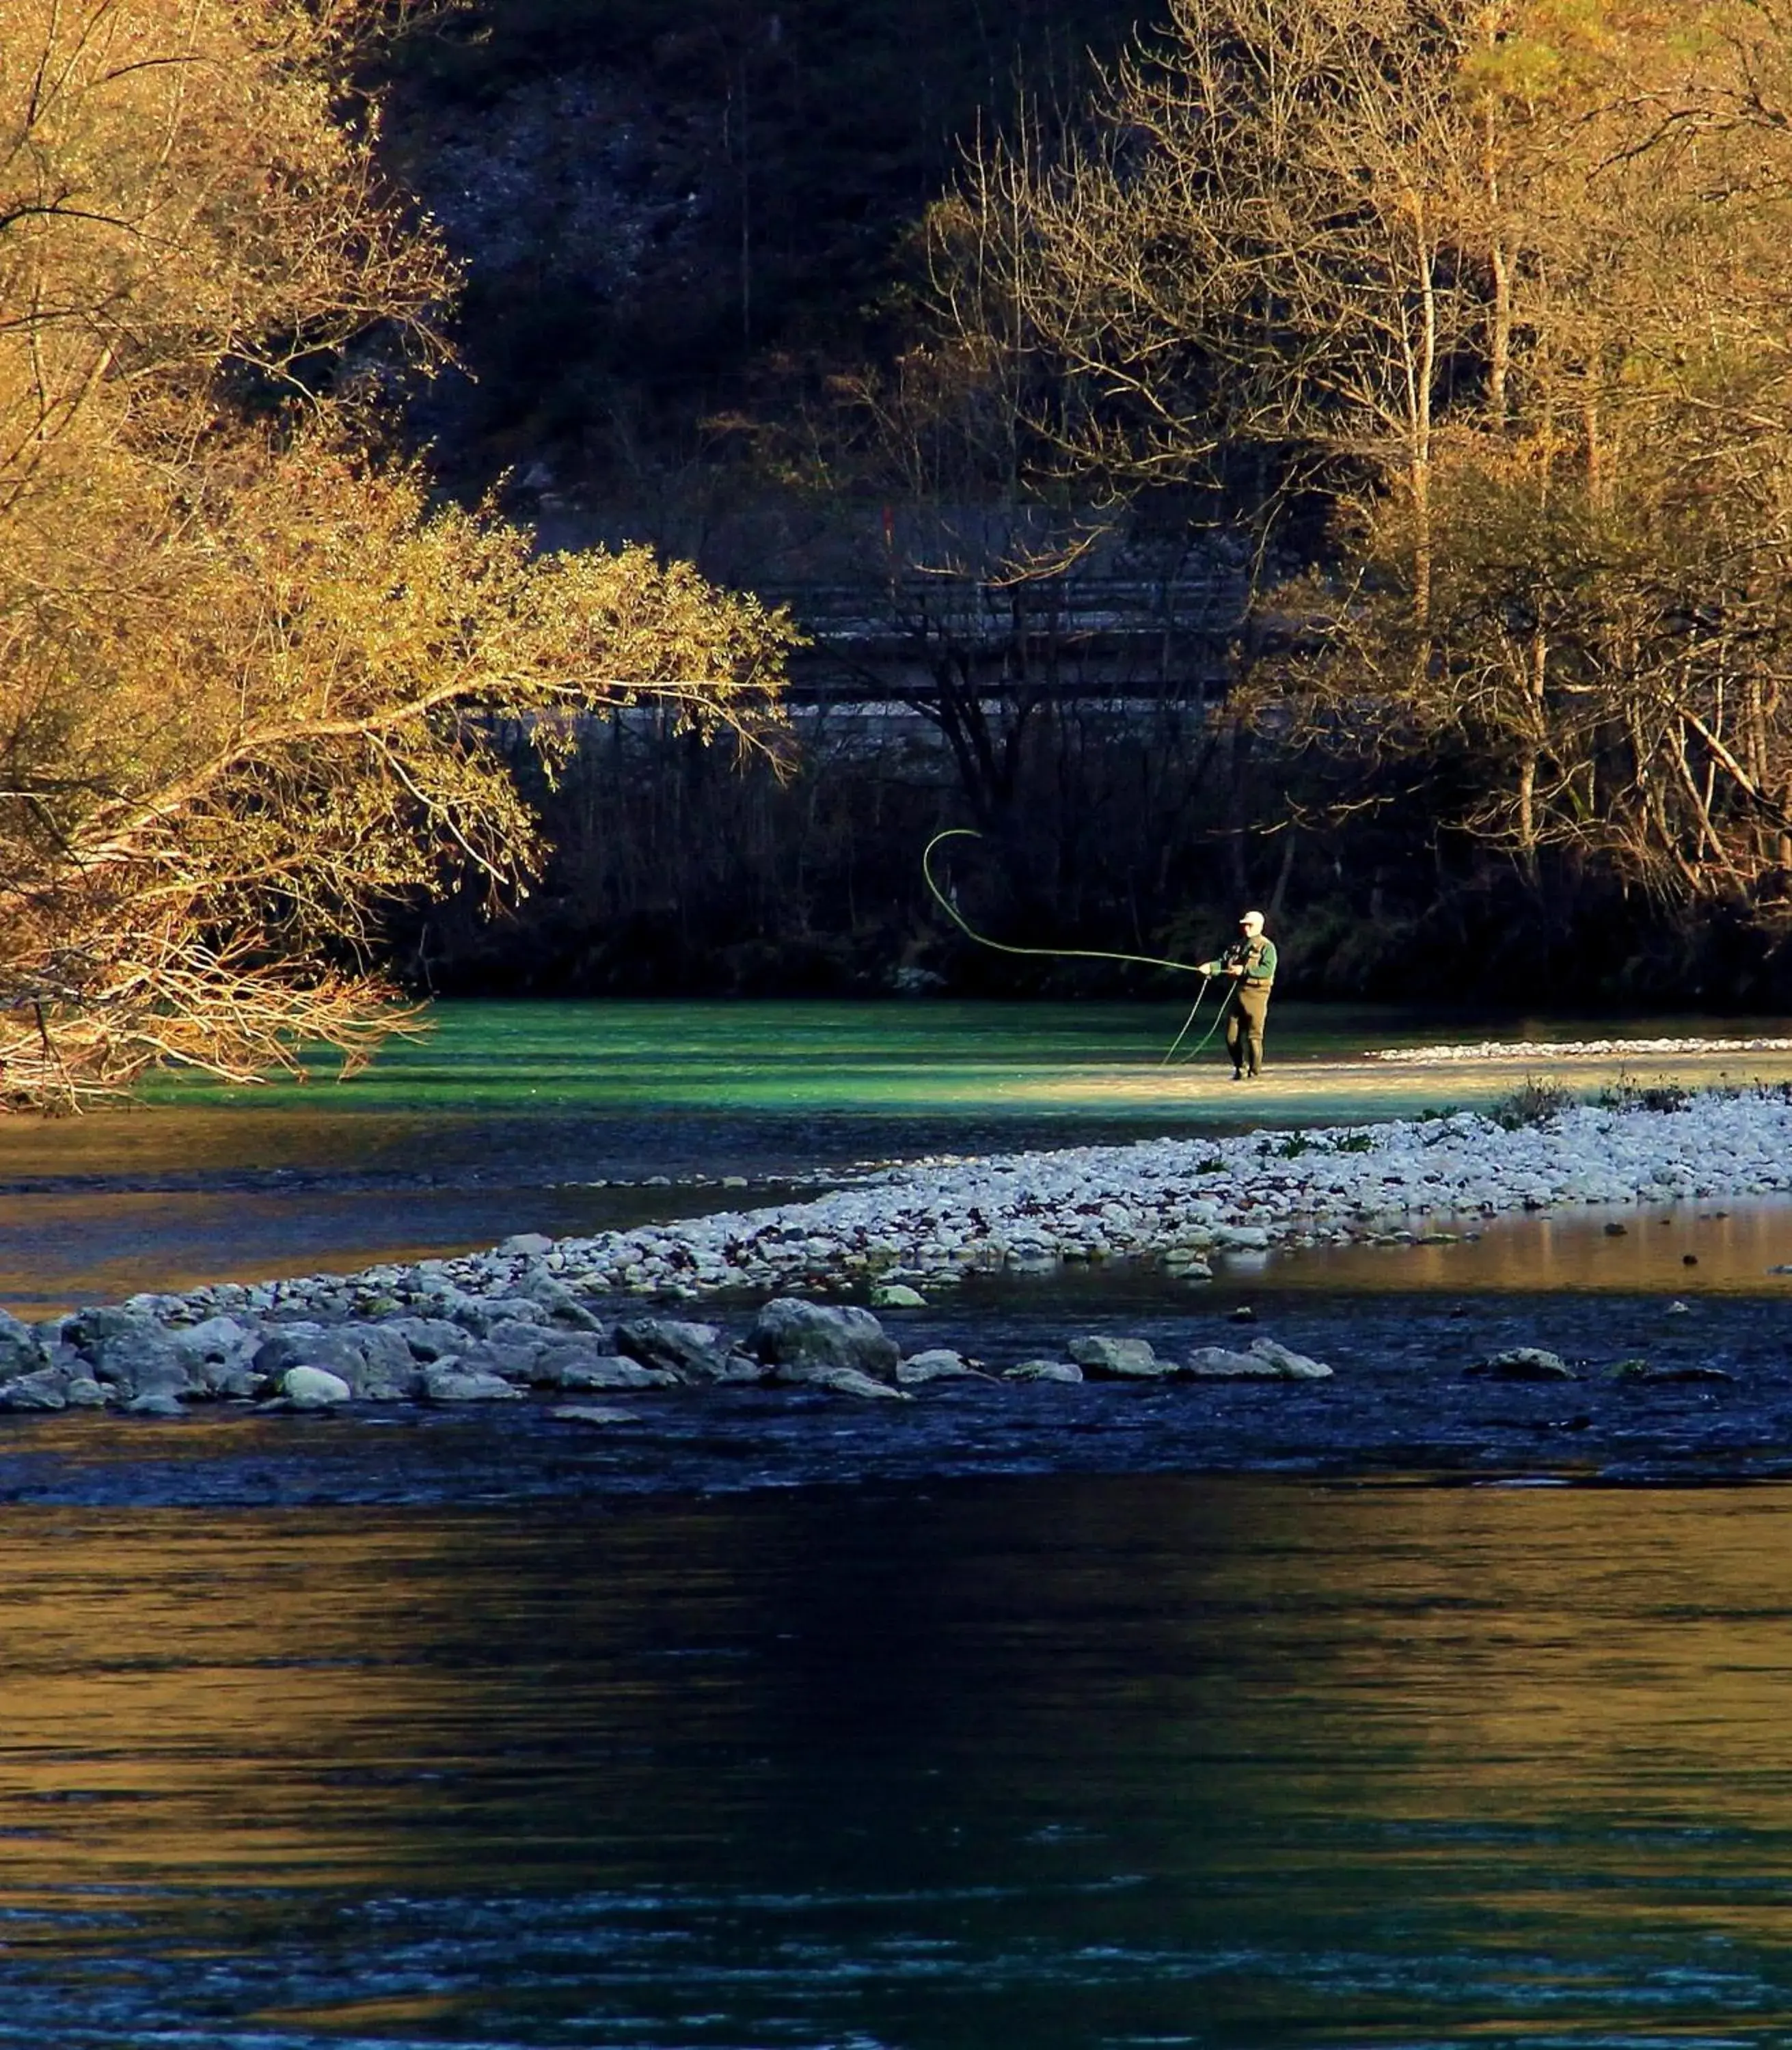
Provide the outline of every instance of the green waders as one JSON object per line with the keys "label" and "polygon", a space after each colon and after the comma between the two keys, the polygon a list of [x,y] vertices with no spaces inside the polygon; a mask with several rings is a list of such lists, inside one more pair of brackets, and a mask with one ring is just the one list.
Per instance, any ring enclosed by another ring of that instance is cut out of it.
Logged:
{"label": "green waders", "polygon": [[1271,992],[1268,984],[1251,984],[1241,981],[1234,988],[1226,1016],[1225,1042],[1236,1078],[1247,1075],[1254,1079],[1260,1074],[1263,1064],[1264,1028]]}

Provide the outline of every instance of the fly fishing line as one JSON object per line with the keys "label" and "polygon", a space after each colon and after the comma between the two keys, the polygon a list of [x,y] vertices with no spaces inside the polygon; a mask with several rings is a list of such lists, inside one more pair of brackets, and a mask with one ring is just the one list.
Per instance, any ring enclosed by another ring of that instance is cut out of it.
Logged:
{"label": "fly fishing line", "polygon": [[[972,828],[947,828],[935,835],[924,850],[922,863],[924,880],[933,898],[955,926],[975,944],[1006,955],[1039,958],[1097,960],[1147,966],[1202,976],[1202,986],[1187,1017],[1161,1064],[1169,1065],[1193,1024],[1213,978],[1200,965],[1176,960],[1105,949],[1028,946],[999,941],[978,931],[969,923],[941,887],[932,871],[933,853],[943,842],[956,837],[984,838],[983,834]],[[1222,1004],[1202,1039],[1189,1048],[1186,1058],[1192,1059],[1211,1043],[1225,1015]]]}

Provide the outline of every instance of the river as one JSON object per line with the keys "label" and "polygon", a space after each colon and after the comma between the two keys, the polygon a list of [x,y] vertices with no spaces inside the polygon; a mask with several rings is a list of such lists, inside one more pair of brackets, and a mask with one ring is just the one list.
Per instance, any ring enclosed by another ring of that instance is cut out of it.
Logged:
{"label": "river", "polygon": [[1163,2045],[1725,2046],[1783,2044],[1792,2024],[1786,1922],[1792,1612],[1769,1571],[1788,1537],[1784,1491],[1448,1487],[1156,1475],[1036,1478],[659,1499],[599,1512],[505,1502],[410,1510],[14,1507],[0,1517],[0,2040],[46,2050],[169,2044],[298,2050],[349,2044],[942,2050]]}
{"label": "river", "polygon": [[1786,1036],[1787,1021],[1502,1019],[1286,1004],[1274,1013],[1271,1074],[1255,1090],[1239,1092],[1216,1052],[1165,1065],[1183,1011],[1175,1005],[886,1004],[464,1004],[439,1006],[427,1038],[393,1043],[369,1070],[340,1083],[320,1064],[308,1083],[232,1089],[177,1076],[148,1091],[149,1109],[50,1121],[0,1118],[0,1305],[29,1318],[141,1290],[332,1270],[485,1246],[520,1230],[567,1234],[779,1198],[857,1162],[937,1152],[977,1153],[1265,1123],[1309,1125],[1483,1104],[1540,1073],[1587,1090],[1666,1073],[1698,1081],[1792,1077],[1789,1055],[1486,1062],[1443,1070],[1372,1062],[1366,1052],[1484,1037],[1574,1040],[1623,1034]]}
{"label": "river", "polygon": [[[1290,1393],[960,1389],[903,1418],[793,1392],[670,1402],[632,1436],[567,1440],[542,1415],[5,1420],[0,1435],[0,2042],[37,2050],[1724,2050],[1790,2041],[1792,1615],[1772,1565],[1792,1525],[1792,1341],[1783,1288],[1754,1281],[1785,1220],[1742,1210],[1644,1218],[1622,1240],[1559,1228],[1221,1276],[1202,1315],[1262,1289],[1271,1329],[1305,1347],[1350,1335],[1332,1391],[1372,1413],[1377,1451],[1366,1463]],[[467,1007],[355,1082],[247,1097],[177,1085],[146,1113],[0,1129],[0,1285],[18,1311],[214,1275],[280,1272],[638,1218],[780,1195],[875,1157],[1121,1136],[1247,1117],[1210,1069],[1160,1069],[1178,1017],[1150,1009]],[[1446,1028],[1380,1015],[1306,1020],[1290,1005],[1255,1118],[1310,1121],[1436,1104],[1437,1077],[1365,1069],[1362,1050]],[[1552,1318],[1597,1348],[1731,1363],[1737,1383],[1500,1389],[1437,1365],[1517,1338],[1559,1339]],[[1111,1273],[915,1312],[919,1337],[1041,1332],[1105,1311],[1152,1331],[1192,1315],[1159,1278]],[[1482,1101],[1501,1076],[1451,1077],[1446,1101]]]}

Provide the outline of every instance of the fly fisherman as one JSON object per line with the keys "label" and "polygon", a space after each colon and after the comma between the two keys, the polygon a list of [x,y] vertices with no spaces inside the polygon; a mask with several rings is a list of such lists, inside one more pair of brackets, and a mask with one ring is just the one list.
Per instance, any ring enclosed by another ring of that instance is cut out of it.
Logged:
{"label": "fly fisherman", "polygon": [[1233,1081],[1258,1078],[1262,1069],[1265,1018],[1277,965],[1276,946],[1263,935],[1264,918],[1259,911],[1248,910],[1239,920],[1240,937],[1217,959],[1200,965],[1201,972],[1209,976],[1224,976],[1233,981],[1224,1011],[1225,1043],[1233,1066]]}

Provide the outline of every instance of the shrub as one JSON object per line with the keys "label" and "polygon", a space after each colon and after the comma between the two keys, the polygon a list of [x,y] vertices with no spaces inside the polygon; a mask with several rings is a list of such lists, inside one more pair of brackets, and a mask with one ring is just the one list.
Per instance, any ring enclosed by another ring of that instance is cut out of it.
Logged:
{"label": "shrub", "polygon": [[1496,1101],[1489,1113],[1495,1123],[1509,1130],[1552,1123],[1564,1112],[1575,1106],[1576,1100],[1572,1092],[1560,1085],[1528,1075],[1522,1084],[1509,1095]]}

